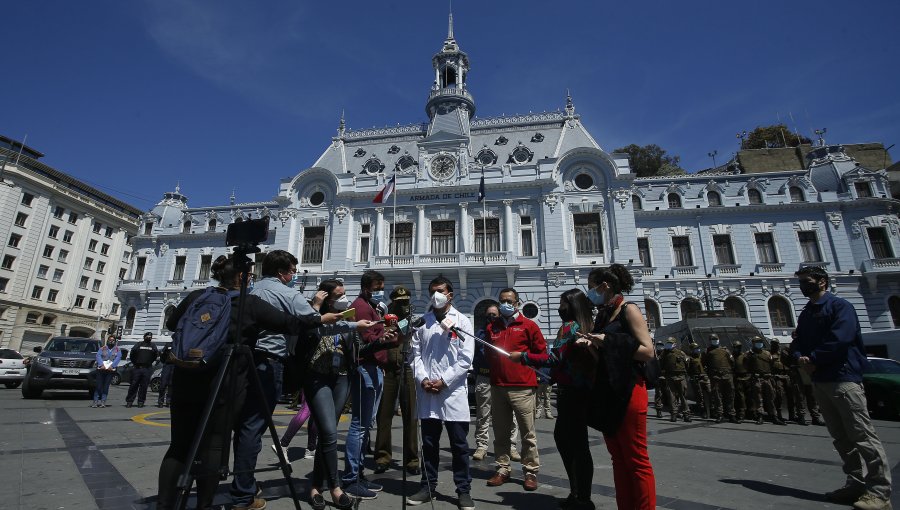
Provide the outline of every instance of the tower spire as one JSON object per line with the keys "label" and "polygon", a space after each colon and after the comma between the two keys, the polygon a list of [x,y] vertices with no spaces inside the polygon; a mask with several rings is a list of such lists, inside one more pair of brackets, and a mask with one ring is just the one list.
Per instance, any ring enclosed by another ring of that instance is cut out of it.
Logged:
{"label": "tower spire", "polygon": [[452,40],[454,39],[453,30],[453,23],[452,6],[452,2],[451,5],[451,10],[449,14],[448,29],[448,34],[447,38],[448,40]]}
{"label": "tower spire", "polygon": [[345,122],[344,109],[342,109],[342,111],[339,123],[338,134],[339,136],[343,136],[345,131]]}

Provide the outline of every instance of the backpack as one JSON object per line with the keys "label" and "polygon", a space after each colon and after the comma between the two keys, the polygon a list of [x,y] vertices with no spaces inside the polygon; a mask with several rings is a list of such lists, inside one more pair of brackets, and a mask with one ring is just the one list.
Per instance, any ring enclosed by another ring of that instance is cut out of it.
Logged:
{"label": "backpack", "polygon": [[179,320],[172,338],[170,357],[172,363],[182,369],[201,370],[217,365],[222,353],[222,348],[228,341],[228,335],[231,318],[232,299],[240,294],[236,291],[221,292],[215,287],[209,287],[189,304],[187,309]]}

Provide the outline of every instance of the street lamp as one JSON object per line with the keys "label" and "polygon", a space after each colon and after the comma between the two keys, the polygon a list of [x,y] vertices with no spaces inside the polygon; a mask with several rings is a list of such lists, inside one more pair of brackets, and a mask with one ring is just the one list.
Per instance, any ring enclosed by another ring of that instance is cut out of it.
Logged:
{"label": "street lamp", "polygon": [[819,144],[820,148],[825,146],[824,134],[827,132],[827,128],[821,128],[823,129],[818,129],[814,130],[815,135],[819,136],[818,137]]}
{"label": "street lamp", "polygon": [[717,150],[713,150],[713,151],[708,153],[708,156],[712,158],[713,162],[713,169],[717,168],[716,161]]}
{"label": "street lamp", "polygon": [[747,131],[745,130],[736,134],[736,137],[740,139],[740,145],[741,151],[744,147],[744,142],[748,135]]}

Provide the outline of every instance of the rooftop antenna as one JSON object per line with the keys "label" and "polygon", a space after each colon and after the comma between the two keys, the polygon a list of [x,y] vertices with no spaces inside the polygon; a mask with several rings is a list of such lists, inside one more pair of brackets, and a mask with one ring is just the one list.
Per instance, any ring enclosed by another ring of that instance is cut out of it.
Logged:
{"label": "rooftop antenna", "polygon": [[718,154],[717,150],[713,150],[713,151],[708,153],[708,156],[712,158],[713,162],[713,167],[714,171],[717,167],[716,160],[716,155]]}
{"label": "rooftop antenna", "polygon": [[737,132],[736,137],[740,139],[740,149],[743,150],[744,148],[744,142],[748,135],[746,130],[741,131],[743,132]]}
{"label": "rooftop antenna", "polygon": [[234,205],[235,203],[235,191],[233,187],[233,189],[230,198],[230,205]]}
{"label": "rooftop antenna", "polygon": [[827,128],[823,128],[819,129],[815,129],[813,134],[817,135],[820,148],[825,146],[824,134],[827,132]]}
{"label": "rooftop antenna", "polygon": [[452,4],[452,0],[450,0],[449,4],[450,4],[449,18],[448,27],[448,34],[447,38],[448,40],[452,40],[454,39],[453,30],[453,25]]}

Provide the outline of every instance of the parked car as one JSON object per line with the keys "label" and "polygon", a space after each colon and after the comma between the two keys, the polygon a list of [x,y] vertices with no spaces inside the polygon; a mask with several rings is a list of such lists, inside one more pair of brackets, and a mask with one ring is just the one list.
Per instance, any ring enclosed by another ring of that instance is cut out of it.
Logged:
{"label": "parked car", "polygon": [[[132,381],[134,367],[130,360],[126,360],[119,365],[116,372],[113,376],[111,383],[114,385],[118,385],[122,383],[126,383],[130,385]],[[154,368],[154,375],[156,369],[163,365],[158,361],[153,364],[152,368]],[[152,383],[152,376],[151,381]]]}
{"label": "parked car", "polygon": [[42,347],[35,347],[34,350],[37,354],[30,363],[21,389],[24,399],[39,398],[45,389],[73,389],[86,391],[91,398],[96,385],[96,353],[100,347],[100,342],[95,339],[76,337],[53,337]]}
{"label": "parked car", "polygon": [[868,357],[868,366],[864,371],[863,380],[867,401],[868,411],[874,416],[885,418],[897,418],[900,411],[900,362],[891,359]]}
{"label": "parked car", "polygon": [[11,349],[0,349],[0,380],[7,388],[12,389],[16,388],[21,384],[25,377],[27,369],[26,369],[23,357],[19,352]]}

